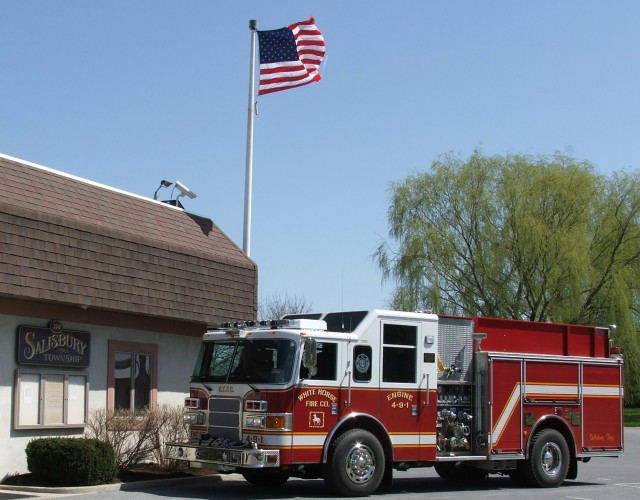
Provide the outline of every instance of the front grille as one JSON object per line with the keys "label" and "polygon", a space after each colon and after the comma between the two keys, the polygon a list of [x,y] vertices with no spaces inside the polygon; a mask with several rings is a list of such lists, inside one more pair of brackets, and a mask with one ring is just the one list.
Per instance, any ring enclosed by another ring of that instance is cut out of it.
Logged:
{"label": "front grille", "polygon": [[241,440],[240,414],[241,406],[241,400],[237,398],[228,398],[214,397],[209,400],[209,421],[208,433],[214,437],[221,437],[235,442]]}

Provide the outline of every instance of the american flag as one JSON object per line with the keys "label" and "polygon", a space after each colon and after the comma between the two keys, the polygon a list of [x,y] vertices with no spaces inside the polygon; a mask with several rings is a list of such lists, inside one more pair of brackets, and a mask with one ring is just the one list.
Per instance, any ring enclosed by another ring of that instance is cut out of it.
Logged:
{"label": "american flag", "polygon": [[325,53],[325,43],[322,35],[315,25],[314,17],[306,21],[302,21],[281,29],[266,31],[258,31],[260,63],[260,81],[258,95],[261,95],[304,85],[320,80],[321,77],[318,70]]}

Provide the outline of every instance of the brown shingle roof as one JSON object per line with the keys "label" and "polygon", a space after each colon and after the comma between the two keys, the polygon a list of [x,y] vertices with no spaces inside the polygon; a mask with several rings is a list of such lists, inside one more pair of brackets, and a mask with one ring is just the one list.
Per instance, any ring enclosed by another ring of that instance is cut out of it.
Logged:
{"label": "brown shingle roof", "polygon": [[87,307],[203,323],[209,323],[226,319],[254,318],[257,307],[257,267],[211,220],[156,201],[130,194],[6,156],[0,156],[0,295],[50,302],[60,302]]}

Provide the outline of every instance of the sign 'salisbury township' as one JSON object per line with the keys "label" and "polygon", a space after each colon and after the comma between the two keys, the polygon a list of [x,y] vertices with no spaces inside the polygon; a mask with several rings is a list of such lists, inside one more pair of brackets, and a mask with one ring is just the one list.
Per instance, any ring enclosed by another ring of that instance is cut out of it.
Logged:
{"label": "sign 'salisbury township'", "polygon": [[58,322],[55,328],[52,321],[52,327],[42,327],[22,326],[18,327],[17,362],[22,365],[37,365],[67,367],[86,368],[90,363],[90,333],[85,331],[64,330]]}

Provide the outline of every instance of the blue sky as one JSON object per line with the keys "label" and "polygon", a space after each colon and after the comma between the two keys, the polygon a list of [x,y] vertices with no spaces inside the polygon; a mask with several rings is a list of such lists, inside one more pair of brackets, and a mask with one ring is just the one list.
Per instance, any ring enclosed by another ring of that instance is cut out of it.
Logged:
{"label": "blue sky", "polygon": [[[442,155],[452,152],[465,158],[480,147],[486,155],[517,153],[544,155],[561,151],[592,162],[602,174],[639,167],[640,67],[640,1],[398,1],[142,1],[67,1],[0,0],[0,152],[151,198],[161,179],[179,180],[198,194],[196,200],[183,199],[186,209],[209,217],[242,248],[250,42],[249,19],[256,19],[260,29],[275,29],[314,16],[328,46],[320,83],[259,97],[255,128],[251,256],[259,265],[259,300],[278,294],[303,298],[317,310],[362,309],[386,306],[392,286],[384,283],[372,257],[379,242],[388,236],[389,183],[426,168]],[[74,203],[71,192],[61,203]]]}

